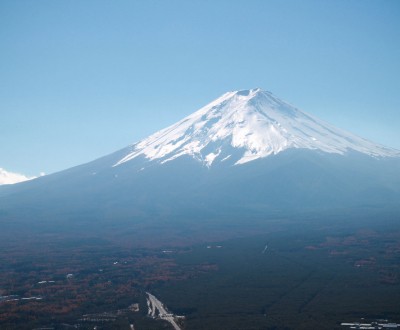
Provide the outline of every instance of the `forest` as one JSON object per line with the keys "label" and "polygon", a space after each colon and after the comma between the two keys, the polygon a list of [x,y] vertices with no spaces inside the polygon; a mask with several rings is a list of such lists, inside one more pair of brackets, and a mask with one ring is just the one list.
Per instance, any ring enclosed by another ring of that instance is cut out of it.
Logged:
{"label": "forest", "polygon": [[0,329],[65,329],[75,327],[83,329],[132,329],[170,329],[170,325],[162,320],[148,318],[145,291],[154,294],[175,314],[185,316],[183,329],[343,329],[340,323],[364,320],[386,319],[392,322],[400,322],[400,225],[395,217],[380,218],[370,217],[336,217],[332,216],[323,218],[271,219],[259,223],[257,233],[244,225],[241,236],[238,223],[227,229],[226,237],[214,236],[220,225],[215,223],[215,230],[194,235],[191,244],[188,235],[168,241],[167,236],[158,241],[148,233],[141,238],[147,243],[127,244],[128,239],[117,240],[114,235],[95,236],[84,231],[75,237],[63,236],[63,232],[41,233],[26,239],[1,235],[0,310]]}

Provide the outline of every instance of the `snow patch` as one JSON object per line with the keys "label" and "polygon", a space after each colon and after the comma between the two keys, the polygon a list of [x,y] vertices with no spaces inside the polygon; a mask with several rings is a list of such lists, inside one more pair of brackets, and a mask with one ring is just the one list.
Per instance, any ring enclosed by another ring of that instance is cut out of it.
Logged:
{"label": "snow patch", "polygon": [[220,155],[221,151],[221,149],[220,149],[215,153],[211,153],[206,156],[205,159],[207,166],[210,167],[215,159]]}

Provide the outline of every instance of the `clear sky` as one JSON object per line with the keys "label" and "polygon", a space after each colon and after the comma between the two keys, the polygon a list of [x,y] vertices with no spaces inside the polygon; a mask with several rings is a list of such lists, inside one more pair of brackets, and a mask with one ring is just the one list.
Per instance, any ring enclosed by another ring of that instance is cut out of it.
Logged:
{"label": "clear sky", "polygon": [[195,0],[187,1],[163,0],[155,1],[47,0],[1,0],[0,6],[0,168],[29,175],[37,175],[41,172],[51,173],[84,163],[122,148],[183,118],[227,91],[262,87],[303,110],[335,125],[382,144],[400,149],[400,0],[331,0],[302,1],[278,0]]}

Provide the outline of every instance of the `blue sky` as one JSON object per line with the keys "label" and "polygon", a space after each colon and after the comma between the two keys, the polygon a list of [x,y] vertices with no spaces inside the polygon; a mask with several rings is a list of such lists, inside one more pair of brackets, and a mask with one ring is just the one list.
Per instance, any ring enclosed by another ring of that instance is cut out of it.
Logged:
{"label": "blue sky", "polygon": [[400,1],[377,0],[293,1],[220,0],[184,1],[165,0],[161,1],[39,0],[35,1],[1,0],[0,8],[0,167],[29,175],[37,175],[41,172],[51,173],[89,161],[124,147],[188,115],[227,91],[260,87],[295,105],[301,109],[335,125],[377,142],[400,149]]}

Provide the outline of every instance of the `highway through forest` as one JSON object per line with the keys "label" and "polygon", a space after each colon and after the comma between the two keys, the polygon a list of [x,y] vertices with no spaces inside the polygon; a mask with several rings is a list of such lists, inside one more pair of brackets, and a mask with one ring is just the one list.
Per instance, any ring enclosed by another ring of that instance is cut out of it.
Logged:
{"label": "highway through forest", "polygon": [[174,328],[176,330],[182,330],[180,326],[176,323],[175,319],[175,315],[171,313],[168,313],[166,309],[164,307],[163,303],[155,297],[155,296],[148,292],[146,292],[147,296],[148,296],[147,303],[149,308],[148,313],[151,317],[156,318],[157,314],[156,313],[158,309],[158,317],[165,320],[169,322]]}

